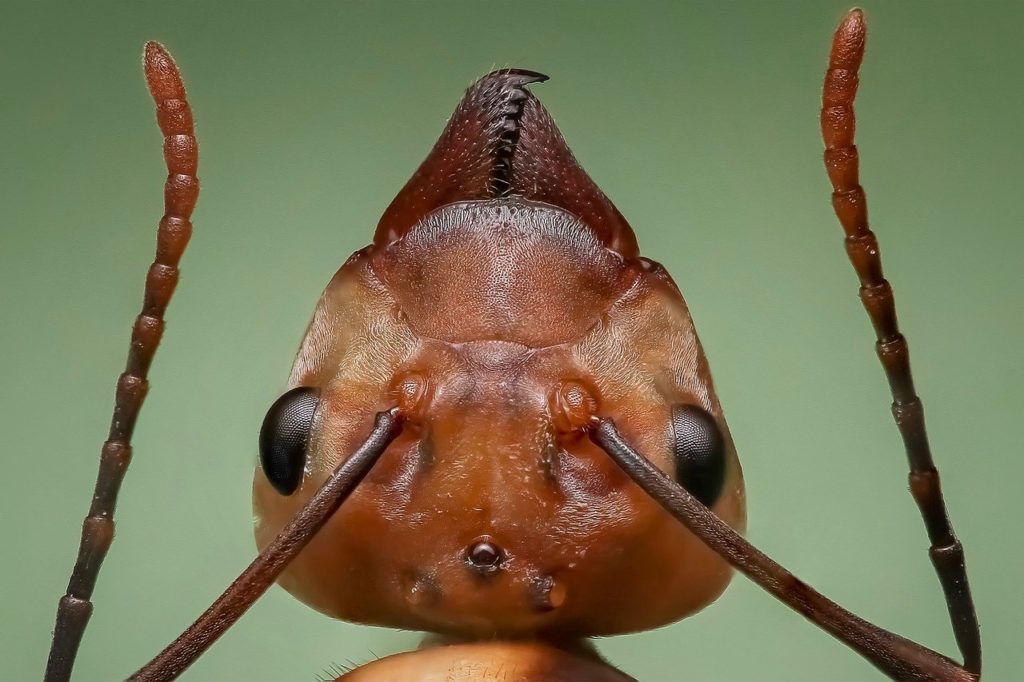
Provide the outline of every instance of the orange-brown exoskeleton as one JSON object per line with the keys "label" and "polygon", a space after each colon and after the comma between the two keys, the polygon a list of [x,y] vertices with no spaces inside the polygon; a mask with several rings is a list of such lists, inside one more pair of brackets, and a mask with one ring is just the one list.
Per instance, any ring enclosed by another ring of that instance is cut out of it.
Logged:
{"label": "orange-brown exoskeleton", "polygon": [[[368,664],[345,677],[354,680],[494,680],[498,670],[515,670],[517,681],[629,679],[599,658],[584,638],[652,628],[692,614],[719,596],[735,567],[896,679],[971,680],[980,676],[980,644],[960,545],[949,526],[924,432],[921,404],[911,382],[906,342],[897,329],[892,291],[883,276],[858,177],[852,106],[865,36],[863,16],[854,9],[836,31],[826,78],[821,121],[833,199],[894,396],[893,409],[910,458],[912,492],[922,509],[964,665],[861,620],[816,592],[745,541],[744,479],[707,364],[682,296],[664,267],[640,255],[632,228],[577,163],[551,118],[527,87],[545,76],[508,68],[486,75],[469,89],[428,157],[381,217],[372,244],[347,259],[317,303],[286,388],[265,416],[253,489],[259,557],[192,627],[132,679],[158,680],[175,678],[276,579],[301,601],[336,618],[435,633],[431,647]],[[127,369],[119,382],[115,417],[74,575],[61,605],[46,679],[66,680],[89,612],[92,584],[112,534],[113,501],[130,452],[128,444],[188,233],[198,187],[191,115],[176,67],[161,46],[148,45],[145,71],[157,105],[169,171],[166,210]]]}
{"label": "orange-brown exoskeleton", "polygon": [[699,342],[682,298],[664,268],[639,256],[631,228],[573,159],[549,116],[525,85],[544,78],[531,72],[504,70],[487,75],[470,88],[431,154],[384,214],[372,245],[352,256],[330,282],[317,306],[289,379],[290,390],[268,415],[261,468],[253,485],[258,545],[266,546],[372,428],[372,415],[397,404],[405,426],[357,491],[285,571],[280,584],[316,609],[349,620],[470,637],[604,635],[653,627],[684,617],[717,597],[730,577],[728,564],[670,517],[586,436],[594,418],[613,415],[625,435],[663,471],[684,481],[728,524],[741,529],[744,519],[742,477]]}

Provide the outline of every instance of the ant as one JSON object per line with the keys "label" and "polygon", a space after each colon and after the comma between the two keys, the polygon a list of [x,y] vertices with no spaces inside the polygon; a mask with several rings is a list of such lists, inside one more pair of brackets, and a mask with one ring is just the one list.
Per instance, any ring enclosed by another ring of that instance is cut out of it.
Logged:
{"label": "ant", "polygon": [[[911,379],[908,345],[897,327],[892,289],[884,278],[859,179],[853,108],[867,29],[861,11],[851,10],[835,32],[825,79],[821,123],[833,202],[894,399],[892,410],[910,461],[910,489],[922,513],[963,664],[871,624],[815,591],[742,538],[746,511],[740,463],[685,303],[666,269],[640,254],[631,226],[579,166],[529,86],[547,78],[536,72],[501,68],[471,86],[432,152],[384,213],[371,245],[348,258],[321,296],[284,392],[269,409],[259,437],[260,463],[254,479],[258,557],[194,624],[130,679],[174,680],[276,581],[306,603],[337,618],[437,633],[436,646],[379,660],[346,674],[343,679],[423,679],[456,671],[465,679],[494,679],[495,669],[512,670],[523,680],[626,680],[593,651],[585,638],[654,628],[691,614],[718,598],[736,570],[851,648],[892,679],[977,680],[981,672],[981,644],[961,546],[949,522],[924,428],[923,407]],[[147,377],[192,228],[190,217],[198,196],[198,146],[181,76],[167,51],[151,42],[145,52],[145,75],[157,107],[168,173],[156,258],[147,275],[143,308],[133,328],[127,368],[118,381],[114,415],[74,571],[59,607],[46,680],[67,680],[88,619],[97,573],[113,538],[113,507],[131,455],[131,436],[148,387]]]}

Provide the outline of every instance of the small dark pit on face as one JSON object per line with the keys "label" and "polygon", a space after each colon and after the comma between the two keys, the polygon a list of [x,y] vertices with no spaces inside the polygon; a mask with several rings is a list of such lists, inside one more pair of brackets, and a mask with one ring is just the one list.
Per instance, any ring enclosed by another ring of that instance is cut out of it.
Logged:
{"label": "small dark pit on face", "polygon": [[466,561],[470,568],[481,575],[492,575],[500,569],[504,559],[504,554],[500,547],[489,538],[485,537],[476,540],[469,545],[466,551]]}
{"label": "small dark pit on face", "polygon": [[542,612],[552,611],[560,607],[565,603],[567,590],[564,583],[556,580],[552,575],[535,576],[528,586],[528,595],[532,604],[537,611]]}

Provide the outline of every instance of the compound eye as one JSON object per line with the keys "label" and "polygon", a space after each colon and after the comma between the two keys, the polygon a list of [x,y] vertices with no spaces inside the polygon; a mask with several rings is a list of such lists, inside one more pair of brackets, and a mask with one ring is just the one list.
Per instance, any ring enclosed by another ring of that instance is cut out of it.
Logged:
{"label": "compound eye", "polygon": [[724,483],[726,464],[724,438],[714,418],[707,411],[692,405],[677,405],[672,408],[671,424],[677,481],[707,507],[712,506],[718,498]]}
{"label": "compound eye", "polygon": [[283,394],[271,406],[263,422],[259,437],[260,462],[265,475],[276,490],[283,495],[290,495],[296,490],[302,478],[313,420],[319,400],[317,389],[309,387],[297,387]]}

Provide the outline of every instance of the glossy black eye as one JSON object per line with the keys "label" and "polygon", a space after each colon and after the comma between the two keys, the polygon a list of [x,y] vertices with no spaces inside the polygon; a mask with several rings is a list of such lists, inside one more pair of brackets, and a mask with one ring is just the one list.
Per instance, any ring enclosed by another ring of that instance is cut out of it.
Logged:
{"label": "glossy black eye", "polygon": [[290,390],[277,399],[269,409],[262,426],[259,439],[260,462],[265,475],[277,491],[283,495],[290,495],[296,490],[302,478],[311,427],[319,399],[317,390],[310,387],[299,387]]}
{"label": "glossy black eye", "polygon": [[724,438],[711,414],[694,405],[677,405],[672,408],[671,424],[677,481],[707,507],[712,506],[718,498],[724,483],[726,464]]}

